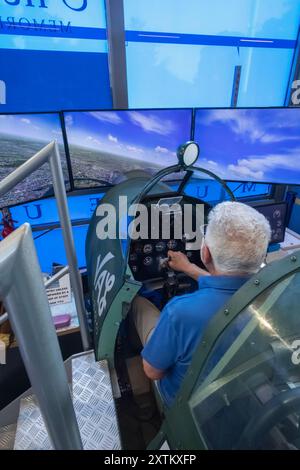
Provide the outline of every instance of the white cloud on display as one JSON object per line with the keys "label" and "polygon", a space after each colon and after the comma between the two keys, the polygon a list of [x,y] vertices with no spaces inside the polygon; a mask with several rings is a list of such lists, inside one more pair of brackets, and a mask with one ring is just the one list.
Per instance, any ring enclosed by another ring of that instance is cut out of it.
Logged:
{"label": "white cloud on display", "polygon": [[300,171],[300,161],[299,157],[300,153],[300,148],[291,150],[286,156],[273,154],[265,156],[262,158],[258,156],[251,156],[246,159],[242,159],[238,160],[237,165],[229,165],[228,169],[237,173],[243,174],[244,171],[254,172],[254,174],[261,175],[259,179],[263,178],[265,172],[274,170],[278,169],[283,170]]}
{"label": "white cloud on display", "polygon": [[131,152],[140,153],[144,153],[144,150],[142,148],[138,148],[134,146],[128,145],[126,146],[127,150],[129,150]]}
{"label": "white cloud on display", "polygon": [[132,123],[140,127],[146,132],[156,133],[162,135],[167,135],[172,133],[174,129],[174,126],[171,120],[166,120],[162,121],[154,115],[147,115],[140,113],[136,111],[128,111],[127,113]]}
{"label": "white cloud on display", "polygon": [[66,125],[69,127],[71,127],[73,124],[74,123],[73,118],[71,115],[66,115],[65,118]]}
{"label": "white cloud on display", "polygon": [[201,60],[202,51],[204,47],[198,45],[194,46],[190,45],[168,44],[168,47],[157,45],[155,48],[154,66],[159,67],[163,66],[169,73],[179,80],[190,84],[194,84],[197,78]]}
{"label": "white cloud on display", "polygon": [[[239,110],[239,113],[234,110],[214,110],[208,114],[205,120],[205,125],[209,125],[218,122],[228,124],[233,132],[239,136],[242,135],[247,136],[251,143],[258,141],[266,144],[286,141],[289,140],[298,140],[298,136],[284,136],[281,134],[267,133],[267,126],[262,128],[262,123],[253,116],[250,116],[247,111]],[[295,127],[299,125],[295,119],[287,120],[286,114],[283,118],[285,123],[276,125],[272,121],[272,130],[275,126],[279,129],[283,129]]]}
{"label": "white cloud on display", "polygon": [[107,137],[109,141],[116,143],[118,142],[118,138],[113,136],[110,134],[109,133]]}
{"label": "white cloud on display", "polygon": [[155,152],[160,153],[169,153],[169,150],[167,148],[159,146],[158,145],[155,149]]}
{"label": "white cloud on display", "polygon": [[100,121],[118,125],[119,124],[120,124],[123,122],[120,116],[120,115],[115,112],[109,111],[111,112],[87,112],[86,114]]}
{"label": "white cloud on display", "polygon": [[[240,110],[238,113],[234,110],[215,110],[210,112],[205,120],[205,125],[213,124],[217,122],[226,124],[238,136],[244,135],[244,141],[253,144],[257,142],[264,144],[274,144],[287,141],[299,140],[299,137],[295,135],[282,134],[283,130],[294,128],[300,125],[292,114],[277,114],[276,122],[270,124],[266,121],[265,125],[254,116],[249,115],[247,111]],[[237,159],[238,162],[225,165],[209,160],[204,159],[204,163],[210,170],[214,171],[223,178],[232,178],[232,175],[238,179],[253,179],[263,181],[267,179],[270,172],[275,172],[279,170],[300,171],[300,148],[295,148],[286,151],[286,155],[273,153],[262,155],[251,155],[244,158]]]}

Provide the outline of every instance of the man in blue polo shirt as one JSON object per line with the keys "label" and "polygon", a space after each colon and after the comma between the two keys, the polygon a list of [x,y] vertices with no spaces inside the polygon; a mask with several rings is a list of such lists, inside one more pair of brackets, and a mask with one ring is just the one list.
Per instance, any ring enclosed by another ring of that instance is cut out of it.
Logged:
{"label": "man in blue polo shirt", "polygon": [[137,331],[144,346],[142,353],[144,371],[151,380],[157,380],[160,393],[167,406],[171,405],[174,399],[192,359],[193,354],[211,318],[248,279],[253,274],[258,271],[265,258],[270,238],[270,226],[265,217],[249,206],[235,202],[225,202],[216,206],[209,214],[208,226],[204,226],[201,253],[201,258],[208,272],[191,263],[183,253],[170,251],[168,255],[170,268],[183,273],[198,281],[199,289],[193,293],[173,298],[164,308],[161,313],[150,301],[138,296],[133,303],[133,316]]}

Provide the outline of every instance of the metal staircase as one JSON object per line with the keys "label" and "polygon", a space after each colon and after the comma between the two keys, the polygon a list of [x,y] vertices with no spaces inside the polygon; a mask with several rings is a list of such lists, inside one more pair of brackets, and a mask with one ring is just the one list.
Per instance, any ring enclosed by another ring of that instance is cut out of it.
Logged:
{"label": "metal staircase", "polygon": [[[71,357],[72,379],[71,385],[72,391],[72,399],[84,450],[116,450],[121,449],[121,445],[111,382],[110,373],[106,361],[95,362],[93,351]],[[52,450],[53,448],[35,396],[29,391],[29,395],[19,400],[19,412],[17,424],[11,424],[0,428],[0,449],[31,450]]]}

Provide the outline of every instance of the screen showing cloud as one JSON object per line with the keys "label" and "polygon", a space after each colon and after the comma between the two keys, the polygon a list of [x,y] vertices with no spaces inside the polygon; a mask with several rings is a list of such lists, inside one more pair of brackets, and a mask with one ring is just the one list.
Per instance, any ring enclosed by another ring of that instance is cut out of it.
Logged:
{"label": "screen showing cloud", "polygon": [[173,165],[177,162],[176,151],[179,145],[190,140],[192,110],[143,110],[141,111],[117,111],[69,112],[65,114],[66,127],[73,172],[76,186],[85,187],[96,186],[100,184],[112,183],[122,175],[132,170],[143,169],[150,173],[157,171],[163,167]]}
{"label": "screen showing cloud", "polygon": [[296,108],[290,108],[282,109],[270,108],[268,109],[235,109],[197,110],[195,128],[195,140],[199,143],[201,151],[201,165],[228,180],[245,180],[261,181],[273,183],[281,183],[300,184],[300,110]]}

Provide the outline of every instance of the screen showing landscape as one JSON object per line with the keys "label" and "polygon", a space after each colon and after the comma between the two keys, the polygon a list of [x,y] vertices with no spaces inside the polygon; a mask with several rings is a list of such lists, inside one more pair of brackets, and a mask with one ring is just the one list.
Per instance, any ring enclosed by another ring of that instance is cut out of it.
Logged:
{"label": "screen showing landscape", "polygon": [[196,110],[195,131],[195,140],[200,144],[200,155],[199,164],[225,179],[230,180],[294,184],[300,184],[300,108],[277,108],[257,109],[200,109]]}
{"label": "screen showing landscape", "polygon": [[191,130],[192,110],[180,110],[150,110],[71,112],[65,113],[65,121],[75,187],[80,188],[85,188],[116,183],[127,173],[134,170],[144,170],[150,175],[163,168],[177,163],[176,151],[179,145],[190,140]]}
{"label": "screen showing landscape", "polygon": [[[56,139],[58,141],[63,170],[67,189],[69,189],[69,179],[60,121],[58,114],[34,114],[4,115],[3,113],[0,117],[0,181],[4,178],[45,146],[50,142]],[[5,207],[29,201],[53,194],[52,183],[52,178],[48,162],[45,164],[21,182],[11,191],[0,197],[0,208]]]}

